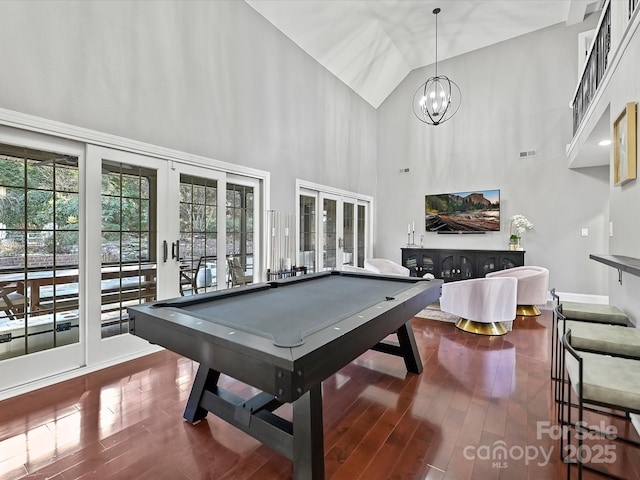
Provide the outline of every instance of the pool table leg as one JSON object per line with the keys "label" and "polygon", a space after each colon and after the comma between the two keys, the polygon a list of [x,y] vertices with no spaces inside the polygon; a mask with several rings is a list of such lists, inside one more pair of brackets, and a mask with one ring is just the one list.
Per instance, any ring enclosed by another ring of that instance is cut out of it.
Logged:
{"label": "pool table leg", "polygon": [[407,370],[412,373],[420,374],[423,370],[423,366],[420,357],[415,338],[411,323],[411,319],[397,330],[397,336],[401,354],[404,360]]}
{"label": "pool table leg", "polygon": [[205,418],[207,414],[207,410],[199,406],[202,396],[205,391],[212,391],[216,386],[221,373],[200,364],[197,372],[183,416],[185,420],[191,423],[196,423]]}
{"label": "pool table leg", "polygon": [[324,480],[324,450],[321,384],[318,383],[293,403],[293,452],[294,480]]}

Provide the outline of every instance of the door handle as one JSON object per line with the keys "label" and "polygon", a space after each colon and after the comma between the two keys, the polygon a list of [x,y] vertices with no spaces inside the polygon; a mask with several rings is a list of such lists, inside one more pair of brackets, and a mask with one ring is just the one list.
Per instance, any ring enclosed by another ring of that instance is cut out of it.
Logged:
{"label": "door handle", "polygon": [[163,263],[166,263],[168,259],[168,244],[166,240],[163,240]]}
{"label": "door handle", "polygon": [[179,259],[179,240],[177,240],[174,244],[172,241],[172,259],[180,260]]}

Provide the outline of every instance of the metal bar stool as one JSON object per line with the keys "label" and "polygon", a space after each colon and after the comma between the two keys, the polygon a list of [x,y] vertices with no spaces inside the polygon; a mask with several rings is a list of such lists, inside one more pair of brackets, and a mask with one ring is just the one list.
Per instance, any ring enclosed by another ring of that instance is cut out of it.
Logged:
{"label": "metal bar stool", "polygon": [[558,333],[558,306],[564,320],[570,320],[568,321],[595,323],[621,326],[626,327],[630,324],[628,316],[621,310],[617,307],[612,305],[581,302],[561,302],[554,288],[550,290],[554,305],[552,320],[551,355],[550,375],[553,380],[558,380],[559,376],[558,367],[558,353],[562,335]]}
{"label": "metal bar stool", "polygon": [[[567,448],[567,452],[576,452],[575,458],[565,457],[564,435],[561,436],[560,455],[567,465],[567,478],[570,478],[570,465],[575,464],[578,468],[578,479],[582,480],[583,468],[606,475],[610,478],[621,479],[624,478],[587,463],[588,459],[583,458],[583,444],[586,431],[603,435],[609,440],[621,440],[639,447],[638,441],[620,436],[615,432],[599,432],[584,423],[584,411],[588,405],[607,408],[623,412],[626,419],[631,420],[630,414],[640,414],[640,360],[577,351],[573,346],[572,330],[568,330],[562,338],[562,390],[560,412],[561,410],[561,425],[568,425],[571,430],[575,429],[578,445],[576,449]],[[571,417],[572,406],[578,407],[578,421],[574,424]],[[576,395],[578,404],[571,404],[571,391]],[[570,434],[568,440],[570,447],[572,438]],[[611,412],[601,412],[610,416]],[[565,421],[565,405],[567,414]]]}

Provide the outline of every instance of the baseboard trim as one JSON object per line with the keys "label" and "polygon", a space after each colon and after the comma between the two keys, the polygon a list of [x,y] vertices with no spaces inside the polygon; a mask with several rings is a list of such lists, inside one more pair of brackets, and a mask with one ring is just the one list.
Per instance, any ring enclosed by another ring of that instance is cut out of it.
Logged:
{"label": "baseboard trim", "polygon": [[[574,302],[590,303],[601,304],[609,304],[609,297],[605,295],[583,294],[579,293],[563,292],[556,291],[556,293],[559,297],[561,301]],[[549,293],[546,305],[539,307],[545,309],[549,309],[549,310],[554,308],[553,299]]]}
{"label": "baseboard trim", "polygon": [[556,292],[559,297],[561,301],[580,302],[590,303],[605,304],[609,304],[609,297],[605,295],[582,294],[578,293],[564,292],[560,292]]}

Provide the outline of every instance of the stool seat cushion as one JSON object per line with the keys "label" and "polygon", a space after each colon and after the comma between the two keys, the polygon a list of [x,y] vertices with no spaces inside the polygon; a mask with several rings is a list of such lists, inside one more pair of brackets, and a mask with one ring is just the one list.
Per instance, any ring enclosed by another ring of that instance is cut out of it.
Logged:
{"label": "stool seat cushion", "polygon": [[616,406],[624,410],[640,412],[640,363],[636,360],[584,352],[579,355],[583,358],[583,381],[580,385],[578,362],[568,351],[565,356],[567,369],[572,387],[579,396],[581,391],[584,401]]}
{"label": "stool seat cushion", "polygon": [[[640,359],[640,329],[620,326],[567,320],[566,330],[571,330],[571,343],[574,348],[578,350],[583,350],[613,355],[630,357]],[[558,321],[558,338],[562,338],[564,334],[563,329],[563,321]]]}
{"label": "stool seat cushion", "polygon": [[626,326],[630,323],[628,316],[616,306],[605,304],[584,303],[578,302],[566,302],[562,301],[562,313],[566,319],[577,320],[588,322],[607,323]]}

